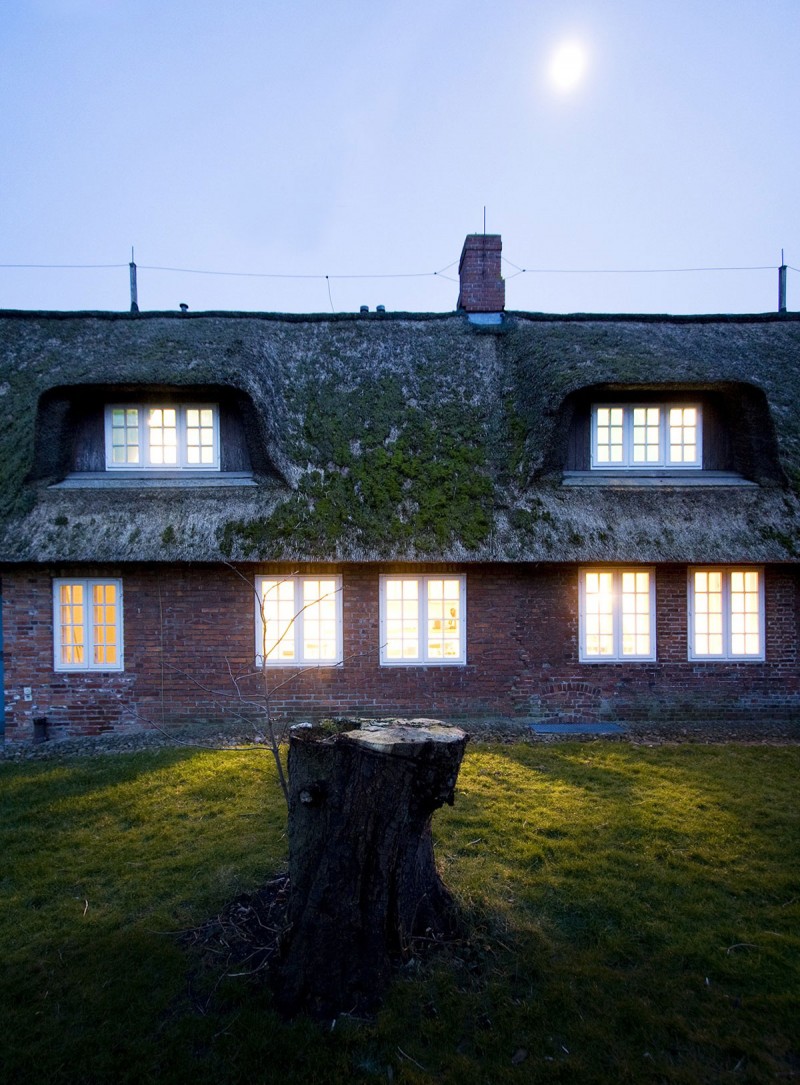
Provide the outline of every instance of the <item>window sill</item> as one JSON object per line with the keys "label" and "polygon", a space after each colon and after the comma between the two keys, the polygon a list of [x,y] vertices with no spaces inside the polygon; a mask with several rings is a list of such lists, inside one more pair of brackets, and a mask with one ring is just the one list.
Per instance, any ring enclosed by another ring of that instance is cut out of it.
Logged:
{"label": "window sill", "polygon": [[198,488],[245,487],[257,485],[250,472],[193,471],[185,470],[165,472],[148,471],[124,472],[115,471],[93,472],[76,472],[66,476],[62,481],[53,484],[49,489],[123,489]]}
{"label": "window sill", "polygon": [[388,668],[399,667],[414,667],[428,669],[436,669],[444,667],[462,667],[466,666],[466,660],[462,659],[455,660],[380,660],[380,666]]}
{"label": "window sill", "polygon": [[255,667],[259,670],[286,669],[302,670],[315,669],[341,669],[344,664],[344,660],[307,660],[275,661],[269,660],[264,663],[258,658],[255,663]]}
{"label": "window sill", "polygon": [[677,471],[660,469],[646,470],[625,469],[624,471],[599,469],[587,471],[564,471],[562,481],[562,485],[575,487],[590,486],[600,486],[617,488],[638,487],[666,487],[673,488],[696,487],[732,487],[757,488],[757,483],[752,482],[733,472],[713,471],[703,471],[695,468]]}

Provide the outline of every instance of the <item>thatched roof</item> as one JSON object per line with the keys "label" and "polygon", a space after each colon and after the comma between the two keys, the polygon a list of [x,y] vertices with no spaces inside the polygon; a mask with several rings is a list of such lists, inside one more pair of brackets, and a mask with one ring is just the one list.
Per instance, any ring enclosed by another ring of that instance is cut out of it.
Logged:
{"label": "thatched roof", "polygon": [[[476,325],[463,314],[298,316],[220,313],[0,313],[0,562],[86,562],[255,560],[354,561],[792,561],[800,552],[800,314],[724,317],[616,317],[507,314],[501,325]],[[65,439],[63,426],[40,409],[55,389],[68,389],[71,396],[96,385],[140,387],[212,386],[234,390],[252,404],[255,425],[250,437],[256,485],[63,488],[58,444]],[[593,385],[613,389],[744,389],[765,404],[762,416],[750,422],[749,486],[583,486],[563,484],[565,428],[572,396]]]}

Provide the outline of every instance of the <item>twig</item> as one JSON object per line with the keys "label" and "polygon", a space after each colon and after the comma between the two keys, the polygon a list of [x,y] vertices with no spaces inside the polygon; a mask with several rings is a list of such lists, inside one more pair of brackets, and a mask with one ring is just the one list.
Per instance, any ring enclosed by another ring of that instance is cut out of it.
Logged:
{"label": "twig", "polygon": [[405,1052],[398,1046],[397,1051],[399,1055],[407,1060],[424,1072],[427,1073],[427,1069],[418,1062],[412,1057]]}

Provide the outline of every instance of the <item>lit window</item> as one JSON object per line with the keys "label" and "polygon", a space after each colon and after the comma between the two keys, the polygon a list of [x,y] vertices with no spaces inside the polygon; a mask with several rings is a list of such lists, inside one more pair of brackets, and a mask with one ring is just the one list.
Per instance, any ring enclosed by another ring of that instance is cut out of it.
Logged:
{"label": "lit window", "polygon": [[108,421],[110,445],[107,449],[107,466],[111,467],[138,466],[141,461],[139,426],[139,408],[110,408]]}
{"label": "lit window", "polygon": [[215,406],[119,405],[106,408],[106,468],[110,470],[130,469],[149,470],[218,470],[220,465],[218,411]]}
{"label": "lit window", "polygon": [[694,569],[689,571],[690,659],[727,659],[758,660],[764,658],[764,612],[763,579],[759,569]]}
{"label": "lit window", "polygon": [[418,664],[462,664],[466,662],[465,629],[465,576],[429,576],[423,577],[383,576],[381,582],[381,663],[389,665]]}
{"label": "lit window", "polygon": [[655,641],[654,574],[649,569],[588,569],[580,571],[580,659],[586,661],[655,660]]}
{"label": "lit window", "polygon": [[259,577],[257,581],[258,603],[256,611],[256,656],[258,664],[281,665],[334,665],[342,662],[341,577],[290,577]]}
{"label": "lit window", "polygon": [[122,584],[120,580],[82,580],[60,579],[54,581],[54,665],[56,671],[117,671],[123,669],[122,615]]}
{"label": "lit window", "polygon": [[592,408],[592,467],[596,469],[613,468],[642,469],[663,467],[676,468],[700,468],[702,464],[701,429],[701,411],[698,405],[669,406],[661,404],[646,405],[599,405]]}
{"label": "lit window", "polygon": [[620,464],[624,463],[623,422],[623,409],[619,407],[596,407],[594,414],[594,443],[595,459],[598,465]]}

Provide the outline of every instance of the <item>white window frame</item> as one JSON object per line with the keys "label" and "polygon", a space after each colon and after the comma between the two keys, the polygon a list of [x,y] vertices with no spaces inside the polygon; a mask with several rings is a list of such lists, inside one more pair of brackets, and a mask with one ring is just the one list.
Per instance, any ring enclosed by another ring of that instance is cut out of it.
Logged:
{"label": "white window frame", "polygon": [[[631,663],[654,662],[657,658],[656,631],[656,584],[654,567],[646,566],[596,566],[579,568],[579,660],[583,663],[601,664],[608,663]],[[623,654],[622,576],[626,573],[647,573],[649,577],[648,588],[649,610],[649,639],[650,651],[646,654]],[[586,579],[588,574],[612,574],[612,639],[613,651],[609,654],[589,654],[587,647],[587,596]]]}
{"label": "white window frame", "polygon": [[[285,575],[259,572],[256,577],[255,634],[255,651],[256,665],[260,667],[304,668],[309,667],[328,667],[341,666],[343,662],[343,632],[342,575],[324,574]],[[303,603],[303,585],[309,581],[334,581],[334,590],[319,598],[328,599],[332,594],[335,605],[335,635],[336,645],[335,658],[305,658],[304,648],[305,638],[305,616],[311,605]],[[294,657],[290,659],[264,658],[264,626],[262,613],[263,585],[265,581],[275,581],[282,585],[293,585],[293,611],[290,626],[283,636],[276,635],[267,646],[268,651],[274,651],[284,639],[290,639],[293,645]]]}
{"label": "white window frame", "polygon": [[[123,586],[121,578],[99,577],[94,578],[64,577],[53,579],[53,626],[54,670],[59,673],[80,672],[119,672],[124,670]],[[116,588],[116,619],[114,624],[116,632],[117,659],[115,663],[94,663],[93,658],[95,645],[94,640],[94,624],[92,620],[91,609],[94,604],[91,599],[92,587],[112,585]],[[82,586],[84,594],[83,600],[83,644],[85,657],[84,661],[77,663],[67,663],[62,660],[61,609],[60,588],[65,585]]]}
{"label": "white window frame", "polygon": [[[220,470],[219,408],[217,404],[207,403],[138,402],[134,403],[114,403],[106,406],[104,419],[105,431],[105,465],[107,471],[122,471],[127,472],[148,471],[169,472],[178,471],[207,472]],[[174,464],[155,463],[150,460],[147,417],[150,410],[174,409],[176,413],[178,463]],[[114,463],[113,458],[112,431],[112,411],[117,410],[133,410],[138,410],[138,432],[140,455],[140,463]],[[187,439],[187,422],[186,413],[190,410],[211,410],[213,418],[213,462],[197,464],[188,462]]]}
{"label": "white window frame", "polygon": [[[394,667],[413,666],[465,666],[467,661],[466,646],[467,597],[465,574],[435,573],[424,575],[390,574],[380,575],[380,662],[382,666]],[[387,658],[387,583],[396,581],[416,582],[418,586],[417,603],[417,627],[419,631],[419,651],[417,657]],[[430,654],[429,639],[426,635],[428,618],[428,586],[430,581],[457,580],[459,585],[458,646],[458,657],[437,657]]]}
{"label": "white window frame", "polygon": [[[591,410],[591,469],[614,471],[645,471],[654,469],[685,470],[701,470],[703,463],[702,430],[702,409],[699,403],[690,401],[660,402],[605,402],[594,404]],[[693,408],[696,412],[696,455],[693,461],[671,461],[670,456],[670,429],[669,410]],[[657,461],[643,462],[634,460],[634,412],[638,409],[659,409],[659,453]],[[598,450],[598,412],[603,409],[623,411],[622,460],[618,462],[600,461]]]}
{"label": "white window frame", "polygon": [[[762,662],[766,659],[765,646],[766,620],[764,574],[763,567],[741,565],[733,566],[704,565],[688,567],[687,575],[688,645],[688,657],[691,661],[702,662],[734,661],[745,662]],[[722,577],[722,604],[721,608],[722,626],[722,652],[718,654],[699,653],[695,650],[696,628],[695,573],[720,573]],[[731,585],[732,577],[734,573],[746,574],[755,572],[758,576],[758,625],[759,653],[738,654],[732,651],[732,592]]]}

